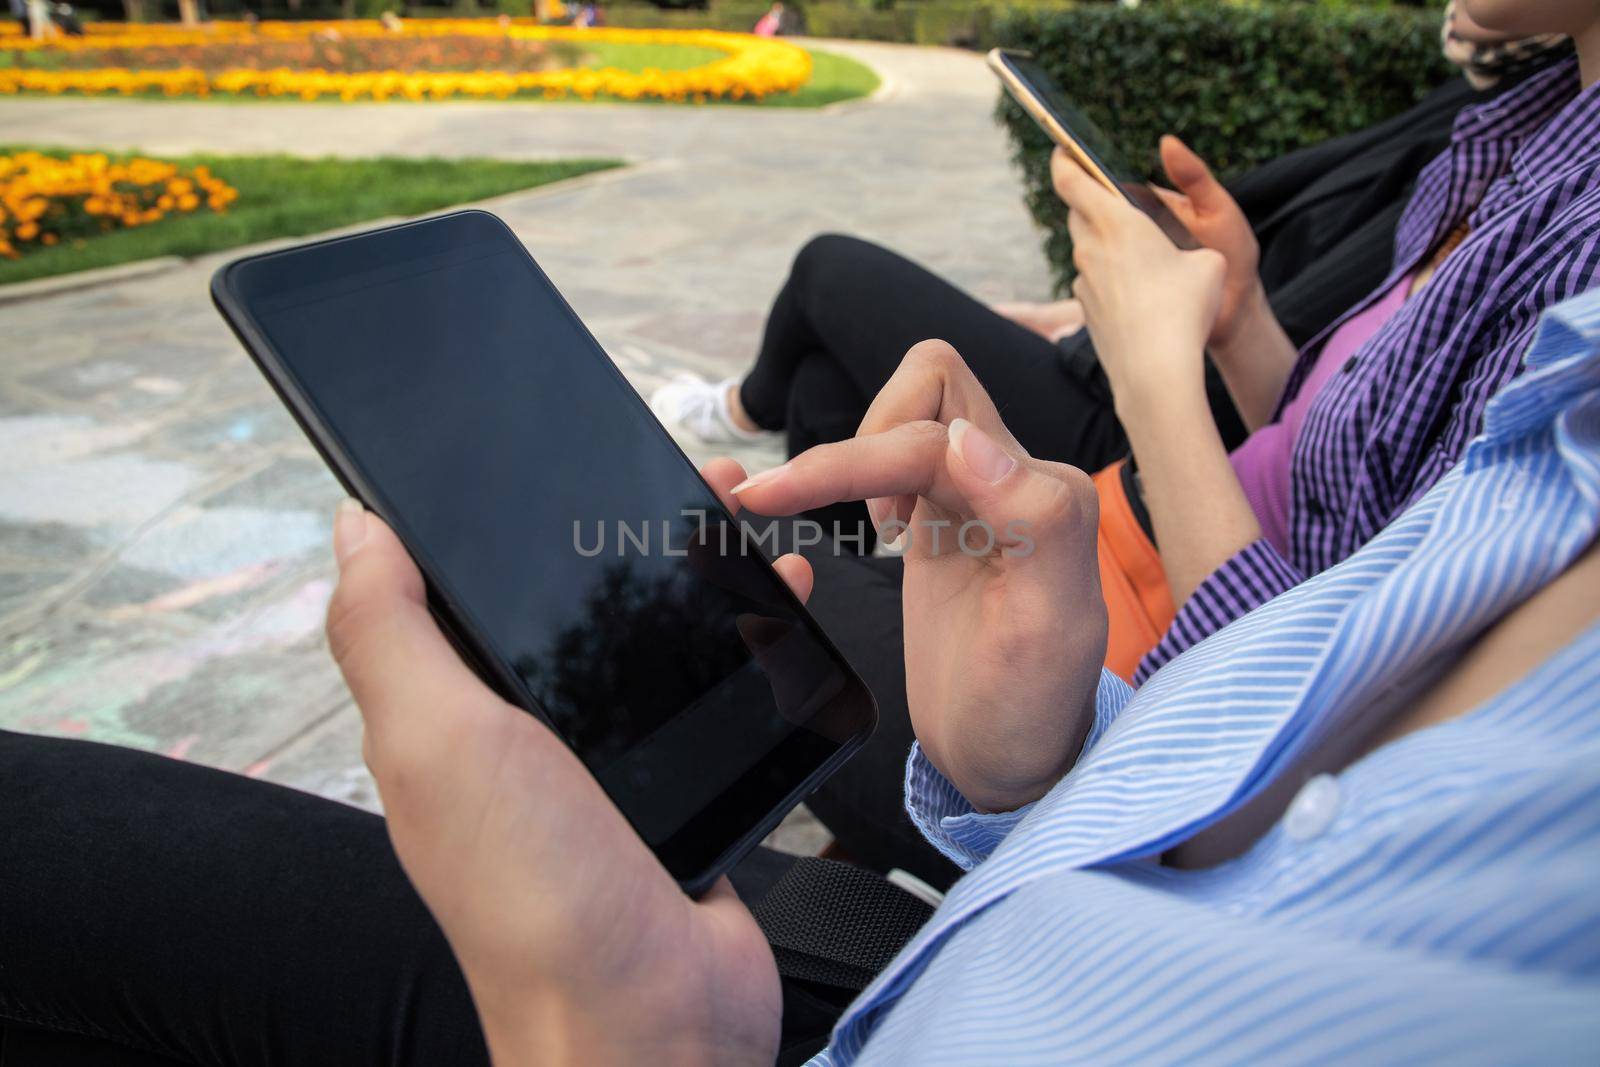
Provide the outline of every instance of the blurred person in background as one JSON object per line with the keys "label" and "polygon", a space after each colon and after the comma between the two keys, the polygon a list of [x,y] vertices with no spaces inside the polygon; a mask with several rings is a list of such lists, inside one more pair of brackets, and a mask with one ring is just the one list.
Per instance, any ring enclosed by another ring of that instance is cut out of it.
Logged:
{"label": "blurred person in background", "polygon": [[758,36],[771,37],[776,36],[782,31],[785,9],[783,3],[776,0],[771,7],[756,23],[751,32]]}
{"label": "blurred person in background", "polygon": [[24,0],[25,6],[24,28],[34,40],[40,40],[52,35],[55,31],[51,21],[48,0]]}
{"label": "blurred person in background", "polygon": [[67,3],[62,2],[51,5],[51,17],[55,25],[65,34],[69,36],[79,37],[84,36],[84,28],[73,7]]}

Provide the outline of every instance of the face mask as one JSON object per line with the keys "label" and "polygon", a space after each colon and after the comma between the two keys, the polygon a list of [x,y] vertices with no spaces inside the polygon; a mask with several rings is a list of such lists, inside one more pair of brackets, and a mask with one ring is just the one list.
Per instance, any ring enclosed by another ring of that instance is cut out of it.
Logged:
{"label": "face mask", "polygon": [[1559,34],[1547,34],[1487,43],[1474,41],[1458,35],[1455,28],[1457,14],[1455,0],[1451,1],[1446,7],[1441,34],[1443,53],[1447,60],[1461,68],[1469,83],[1476,89],[1486,89],[1496,84],[1503,78],[1517,74],[1545,61],[1551,52],[1566,45],[1568,38]]}

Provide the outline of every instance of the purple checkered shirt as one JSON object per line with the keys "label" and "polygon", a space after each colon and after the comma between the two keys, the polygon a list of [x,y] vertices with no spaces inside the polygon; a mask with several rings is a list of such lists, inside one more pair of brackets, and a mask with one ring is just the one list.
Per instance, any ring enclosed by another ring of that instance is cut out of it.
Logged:
{"label": "purple checkered shirt", "polygon": [[1429,283],[1369,339],[1317,395],[1292,448],[1288,555],[1259,539],[1219,566],[1191,595],[1158,645],[1142,661],[1134,678],[1139,684],[1177,654],[1257,607],[1354,553],[1450,469],[1480,427],[1486,402],[1519,371],[1542,310],[1596,286],[1600,273],[1600,83],[1582,91],[1575,59],[1567,59],[1491,102],[1463,110],[1456,120],[1450,147],[1423,170],[1396,232],[1393,271],[1374,292],[1306,344],[1289,378],[1279,407],[1295,396],[1329,335],[1416,270],[1464,219],[1471,226],[1467,239],[1441,263]]}

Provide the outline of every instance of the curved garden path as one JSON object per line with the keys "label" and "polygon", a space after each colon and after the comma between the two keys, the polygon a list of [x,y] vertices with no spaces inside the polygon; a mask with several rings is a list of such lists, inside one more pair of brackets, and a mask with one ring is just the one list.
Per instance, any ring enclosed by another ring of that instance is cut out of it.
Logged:
{"label": "curved garden path", "polygon": [[[205,287],[212,271],[237,250],[74,291],[26,296],[0,288],[0,728],[84,736],[137,745],[290,783],[370,806],[375,800],[359,759],[358,727],[323,648],[319,620],[332,579],[326,530],[338,491],[211,308]],[[1048,280],[1001,131],[991,120],[996,86],[977,55],[942,49],[828,41],[827,48],[867,61],[886,78],[877,97],[818,110],[556,104],[243,104],[73,99],[0,101],[0,140],[23,143],[182,152],[627,158],[634,167],[497,199],[486,205],[507,220],[642,391],[679,366],[732,375],[751,357],[765,311],[795,250],[813,233],[844,230],[895,245],[986,298],[1045,296]],[[744,453],[751,466],[770,464],[776,451]]]}

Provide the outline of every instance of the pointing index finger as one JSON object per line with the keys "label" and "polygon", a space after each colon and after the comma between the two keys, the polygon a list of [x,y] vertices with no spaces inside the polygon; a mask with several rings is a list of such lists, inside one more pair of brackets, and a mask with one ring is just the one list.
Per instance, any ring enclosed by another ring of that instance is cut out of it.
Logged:
{"label": "pointing index finger", "polygon": [[1058,147],[1052,155],[1051,166],[1053,182],[1058,195],[1074,214],[1082,213],[1089,221],[1093,221],[1097,213],[1105,210],[1108,204],[1116,199],[1113,193],[1087,171],[1064,149]]}
{"label": "pointing index finger", "polygon": [[790,514],[843,501],[904,496],[922,496],[942,507],[958,508],[962,499],[950,484],[946,468],[948,432],[943,424],[927,419],[902,424],[884,432],[814,447],[781,466],[738,487],[737,496],[752,511],[773,515]]}

